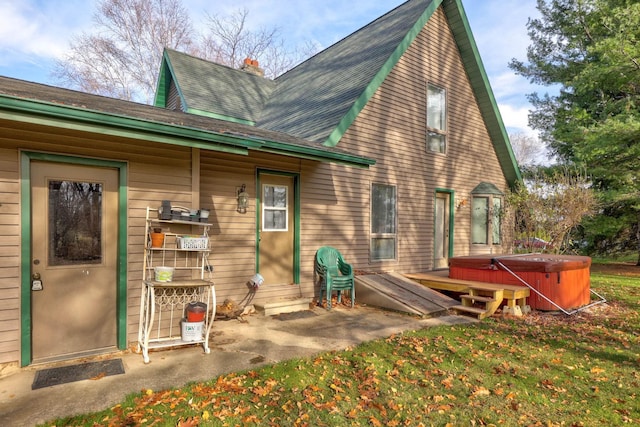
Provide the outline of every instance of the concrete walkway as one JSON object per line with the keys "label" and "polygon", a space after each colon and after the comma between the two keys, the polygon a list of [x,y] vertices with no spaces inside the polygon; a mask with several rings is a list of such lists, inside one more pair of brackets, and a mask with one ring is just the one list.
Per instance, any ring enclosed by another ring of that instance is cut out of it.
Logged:
{"label": "concrete walkway", "polygon": [[121,402],[126,395],[146,389],[159,390],[178,387],[193,381],[204,381],[226,373],[256,368],[263,365],[333,350],[341,350],[354,345],[405,331],[416,330],[436,325],[469,323],[475,320],[463,316],[449,315],[428,319],[362,306],[354,307],[338,306],[329,311],[319,307],[296,314],[265,316],[257,314],[246,317],[246,322],[235,320],[217,321],[213,324],[210,355],[204,354],[201,345],[150,352],[151,363],[144,365],[141,354],[123,352],[108,356],[123,359],[126,374],[110,376],[97,380],[88,380],[31,390],[36,370],[56,365],[38,366],[5,370],[0,378],[0,426],[31,426],[62,417],[102,410]]}

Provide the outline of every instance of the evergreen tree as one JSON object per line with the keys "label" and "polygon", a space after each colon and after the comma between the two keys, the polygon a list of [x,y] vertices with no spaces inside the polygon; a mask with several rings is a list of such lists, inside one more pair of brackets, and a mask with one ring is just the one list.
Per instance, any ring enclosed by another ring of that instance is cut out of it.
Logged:
{"label": "evergreen tree", "polygon": [[590,247],[605,253],[614,253],[629,249],[631,244],[638,251],[640,264],[640,46],[640,4],[635,0],[538,0],[537,7],[542,17],[528,21],[529,36],[532,42],[527,51],[527,63],[513,59],[509,66],[518,73],[529,78],[533,83],[560,87],[556,96],[532,94],[528,97],[535,108],[530,117],[530,124],[537,129],[554,154],[563,162],[586,168],[601,201],[601,214],[586,225]]}

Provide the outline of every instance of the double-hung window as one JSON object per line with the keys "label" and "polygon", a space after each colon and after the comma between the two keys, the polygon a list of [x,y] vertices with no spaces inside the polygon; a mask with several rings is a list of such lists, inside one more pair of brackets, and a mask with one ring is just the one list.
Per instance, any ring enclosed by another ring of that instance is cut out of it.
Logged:
{"label": "double-hung window", "polygon": [[371,190],[371,246],[370,248],[371,260],[377,261],[386,260],[396,260],[397,224],[396,187],[391,185],[373,183]]}
{"label": "double-hung window", "polygon": [[446,136],[447,128],[446,124],[447,120],[446,113],[446,91],[442,88],[428,83],[427,88],[427,149],[432,152],[445,153],[447,146]]}

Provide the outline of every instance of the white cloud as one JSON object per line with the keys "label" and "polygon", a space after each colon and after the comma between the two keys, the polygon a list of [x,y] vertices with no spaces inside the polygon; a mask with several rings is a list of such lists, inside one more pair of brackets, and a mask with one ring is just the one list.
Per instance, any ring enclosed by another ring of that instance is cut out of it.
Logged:
{"label": "white cloud", "polygon": [[44,58],[48,59],[60,57],[67,48],[70,36],[90,24],[90,18],[93,7],[92,2],[77,0],[61,2],[42,2],[31,0],[18,2],[7,0],[0,0],[0,50],[3,65],[10,63],[14,57],[15,61],[38,62],[38,58]]}
{"label": "white cloud", "polygon": [[528,117],[530,106],[522,106],[502,103],[498,103],[498,107],[505,126],[508,133],[524,133],[528,135],[537,135],[537,132],[533,131],[528,125]]}

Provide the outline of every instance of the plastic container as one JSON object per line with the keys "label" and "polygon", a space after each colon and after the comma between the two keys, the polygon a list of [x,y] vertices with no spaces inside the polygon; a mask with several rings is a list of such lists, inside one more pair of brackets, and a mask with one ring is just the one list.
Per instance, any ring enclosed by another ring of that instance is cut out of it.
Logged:
{"label": "plastic container", "polygon": [[186,310],[186,314],[187,322],[200,322],[204,320],[206,314],[207,308],[207,304],[200,302],[190,302],[187,306]]}
{"label": "plastic container", "polygon": [[203,333],[204,321],[198,322],[189,322],[185,319],[182,319],[181,324],[181,340],[185,342],[190,342],[199,341],[203,339]]}
{"label": "plastic container", "polygon": [[159,266],[154,268],[155,276],[155,281],[160,282],[171,282],[173,277],[174,269],[173,267],[169,267]]}

